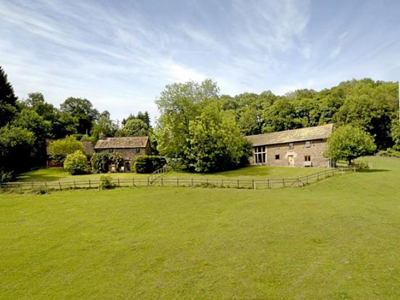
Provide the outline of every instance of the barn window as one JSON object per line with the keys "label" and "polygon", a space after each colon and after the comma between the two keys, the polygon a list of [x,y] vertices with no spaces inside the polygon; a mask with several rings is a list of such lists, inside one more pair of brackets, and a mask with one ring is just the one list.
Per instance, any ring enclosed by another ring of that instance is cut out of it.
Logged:
{"label": "barn window", "polygon": [[275,160],[280,160],[280,155],[278,154],[275,155]]}
{"label": "barn window", "polygon": [[311,142],[310,141],[306,141],[305,144],[305,145],[306,148],[310,148],[311,146]]}
{"label": "barn window", "polygon": [[258,147],[254,147],[254,159],[256,164],[262,164],[266,162],[266,147],[264,146],[256,146]]}
{"label": "barn window", "polygon": [[306,161],[307,162],[311,161],[311,156],[307,155],[304,157],[305,162]]}
{"label": "barn window", "polygon": [[294,143],[292,142],[290,143],[289,144],[289,149],[293,149],[294,147]]}

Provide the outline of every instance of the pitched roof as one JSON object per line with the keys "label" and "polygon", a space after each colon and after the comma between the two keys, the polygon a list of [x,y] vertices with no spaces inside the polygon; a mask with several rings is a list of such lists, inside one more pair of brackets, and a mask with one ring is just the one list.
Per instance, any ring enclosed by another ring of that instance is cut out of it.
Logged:
{"label": "pitched roof", "polygon": [[333,124],[326,125],[290,130],[276,132],[263,134],[247,136],[245,137],[255,146],[268,145],[304,141],[314,140],[325,139],[329,138],[333,130]]}
{"label": "pitched roof", "polygon": [[83,144],[84,150],[84,154],[86,154],[88,156],[92,156],[94,153],[94,148],[92,142],[80,142]]}
{"label": "pitched roof", "polygon": [[107,138],[103,140],[98,140],[94,148],[97,149],[121,149],[126,148],[124,149],[137,148],[145,148],[149,140],[150,139],[146,136],[147,137],[117,137]]}

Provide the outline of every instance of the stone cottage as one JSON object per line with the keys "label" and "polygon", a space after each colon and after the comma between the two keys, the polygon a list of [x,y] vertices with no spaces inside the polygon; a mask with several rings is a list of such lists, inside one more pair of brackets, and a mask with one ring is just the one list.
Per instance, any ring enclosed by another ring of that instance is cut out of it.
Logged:
{"label": "stone cottage", "polygon": [[124,171],[130,171],[131,167],[131,162],[135,160],[137,156],[142,155],[151,155],[150,141],[148,136],[142,137],[111,137],[107,138],[100,134],[100,138],[97,142],[94,148],[95,152],[99,152],[118,153],[123,157],[124,161]]}
{"label": "stone cottage", "polygon": [[250,159],[250,164],[255,165],[281,166],[304,167],[329,167],[333,164],[330,160],[324,157],[324,153],[327,149],[327,139],[331,136],[333,129],[333,123],[327,125],[290,130],[263,134],[249,136],[245,137],[253,144],[253,155]]}

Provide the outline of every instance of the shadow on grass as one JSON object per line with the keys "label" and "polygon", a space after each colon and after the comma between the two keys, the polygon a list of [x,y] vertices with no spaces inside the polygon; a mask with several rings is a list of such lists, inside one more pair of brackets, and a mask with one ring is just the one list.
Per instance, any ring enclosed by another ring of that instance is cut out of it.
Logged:
{"label": "shadow on grass", "polygon": [[356,172],[367,173],[372,173],[385,172],[389,172],[392,170],[384,169],[361,169]]}

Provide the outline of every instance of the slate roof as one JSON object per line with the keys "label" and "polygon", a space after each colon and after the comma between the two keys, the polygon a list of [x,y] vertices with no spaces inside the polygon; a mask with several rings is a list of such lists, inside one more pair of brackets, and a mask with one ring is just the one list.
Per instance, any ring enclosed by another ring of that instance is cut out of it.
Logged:
{"label": "slate roof", "polygon": [[270,133],[256,135],[246,136],[247,139],[255,146],[279,144],[294,142],[316,140],[325,139],[329,138],[333,130],[333,124],[298,129],[282,131]]}
{"label": "slate roof", "polygon": [[145,148],[149,140],[150,139],[146,136],[147,137],[113,137],[107,138],[103,140],[98,140],[94,148],[95,149],[122,149],[141,148]]}

